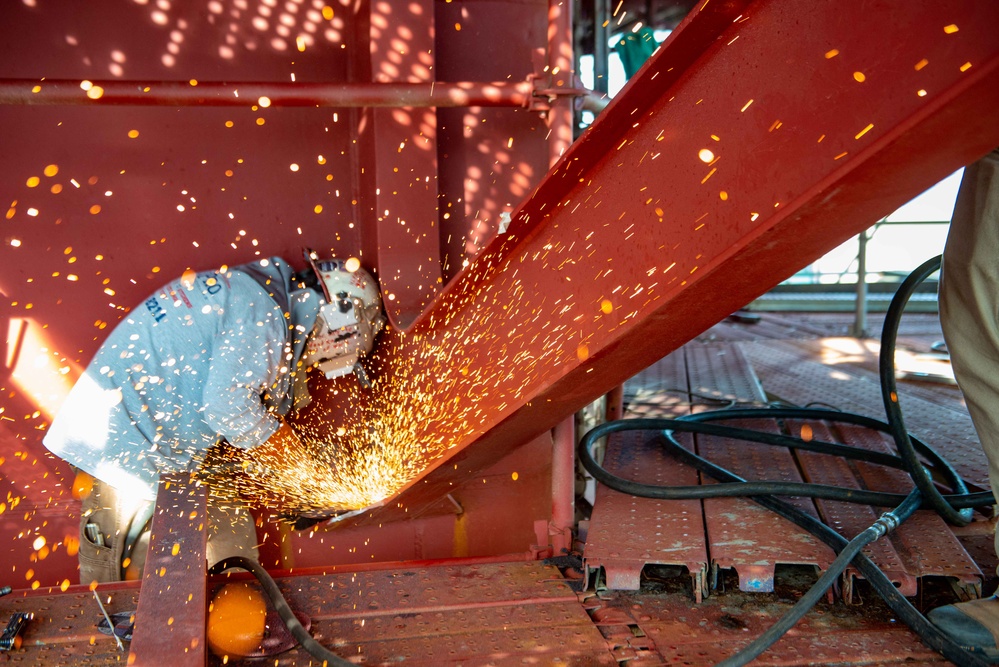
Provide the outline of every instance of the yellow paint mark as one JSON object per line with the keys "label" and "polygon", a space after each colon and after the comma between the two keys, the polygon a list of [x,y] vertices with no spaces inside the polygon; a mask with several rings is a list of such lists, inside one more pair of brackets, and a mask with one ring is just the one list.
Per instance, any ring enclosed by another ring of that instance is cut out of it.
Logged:
{"label": "yellow paint mark", "polygon": [[453,538],[452,553],[453,557],[466,557],[468,554],[468,542],[467,527],[465,524],[465,514],[460,514],[456,517],[453,532]]}
{"label": "yellow paint mark", "polygon": [[956,24],[950,24],[946,26],[943,29],[946,34],[952,34],[958,32],[959,28]]}
{"label": "yellow paint mark", "polygon": [[853,73],[853,78],[858,82],[864,82],[866,79],[865,73],[857,71]]}
{"label": "yellow paint mark", "polygon": [[873,124],[869,124],[855,136],[855,139],[859,139],[867,133],[874,127]]}

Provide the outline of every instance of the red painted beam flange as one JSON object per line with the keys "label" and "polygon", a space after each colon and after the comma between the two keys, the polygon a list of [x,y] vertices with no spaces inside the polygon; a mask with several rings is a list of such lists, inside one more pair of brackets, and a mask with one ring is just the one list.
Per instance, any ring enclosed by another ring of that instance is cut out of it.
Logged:
{"label": "red painted beam flange", "polygon": [[207,657],[205,636],[206,622],[206,496],[204,487],[193,487],[188,484],[188,474],[167,475],[161,480],[158,492],[149,548],[141,587],[128,663],[137,667],[163,665],[167,655],[170,664],[180,667],[202,667]]}
{"label": "red painted beam flange", "polygon": [[912,2],[903,13],[886,3],[734,1],[702,3],[579,141],[569,150],[515,215],[512,227],[442,293],[405,336],[388,337],[383,345],[384,409],[406,417],[406,438],[420,442],[432,471],[368,520],[378,521],[415,512],[506,451],[542,431],[677,347],[956,169],[999,145],[999,45],[991,28],[999,21],[999,5],[970,1],[949,3],[944,16],[937,2]]}

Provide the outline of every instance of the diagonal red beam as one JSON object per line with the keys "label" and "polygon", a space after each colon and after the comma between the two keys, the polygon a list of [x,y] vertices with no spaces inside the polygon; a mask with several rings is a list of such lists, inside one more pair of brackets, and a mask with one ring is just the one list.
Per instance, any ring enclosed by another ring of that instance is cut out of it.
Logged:
{"label": "diagonal red beam", "polygon": [[933,0],[908,3],[903,13],[888,4],[718,0],[702,3],[515,213],[512,229],[445,290],[407,334],[387,341],[385,404],[405,416],[407,437],[424,448],[431,471],[368,520],[415,514],[518,443],[524,442],[693,337],[953,171],[999,145],[999,45],[991,28],[999,22],[999,4],[967,0],[942,7]]}

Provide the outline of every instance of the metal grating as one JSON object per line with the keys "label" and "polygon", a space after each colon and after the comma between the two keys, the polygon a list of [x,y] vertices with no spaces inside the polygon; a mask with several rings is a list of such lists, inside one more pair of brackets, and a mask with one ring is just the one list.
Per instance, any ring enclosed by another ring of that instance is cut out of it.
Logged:
{"label": "metal grating", "polygon": [[[844,363],[828,365],[815,360],[823,358],[814,350],[791,343],[771,341],[739,344],[741,348],[771,395],[793,404],[804,405],[814,402],[830,404],[837,408],[884,420],[884,414],[877,375]],[[899,390],[907,427],[948,458],[966,480],[984,489],[988,488],[987,465],[969,416],[959,403],[949,408],[918,394],[921,387],[905,384]]]}
{"label": "metal grating", "polygon": [[[776,565],[809,565],[824,569],[835,557],[831,550],[806,531],[751,501],[739,498],[716,498],[703,501],[712,568],[734,569],[739,574],[739,588],[744,591],[768,592],[773,590]],[[714,391],[742,402],[763,402],[764,396],[756,377],[739,349],[735,345],[714,344],[686,347],[691,387],[699,392]],[[713,437],[697,436],[698,454],[746,479],[779,479],[789,481],[801,481],[794,459],[788,450]],[[772,429],[777,427],[771,422],[755,420],[734,424],[749,428]],[[817,516],[814,504],[808,499],[790,499],[796,507]]]}
{"label": "metal grating", "polygon": [[[922,510],[915,514],[888,537],[904,561],[907,569],[914,577],[933,576],[952,576],[973,597],[979,597],[984,576],[980,569],[942,518],[931,510]],[[860,462],[856,465],[861,478],[868,487],[899,493],[908,493],[912,487],[911,479],[904,472]],[[844,426],[839,429],[848,434],[851,443],[863,443],[871,449],[890,453],[893,449],[881,436],[855,427]]]}
{"label": "metal grating", "polygon": [[[841,458],[801,450],[795,454],[801,463],[804,476],[808,482],[858,489],[863,488],[847,461]],[[819,499],[815,501],[825,523],[849,539],[874,523],[880,514],[879,510],[866,505]],[[864,548],[864,553],[874,561],[899,589],[902,594],[910,597],[917,594],[917,578],[911,574],[890,540],[881,539]],[[816,440],[834,442],[839,441],[825,423],[807,422]],[[852,601],[853,588],[852,579],[860,575],[851,567],[847,572],[843,587],[843,596],[848,602]],[[789,420],[787,425],[792,434],[800,434],[805,422]],[[860,444],[852,441],[843,444]]]}
{"label": "metal grating", "polygon": [[[448,564],[363,572],[296,576],[278,581],[293,608],[306,612],[312,619],[313,634],[321,643],[343,657],[369,664],[456,665],[573,664],[616,665],[608,646],[557,569],[537,562],[489,564]],[[310,666],[315,660],[299,648],[279,657],[278,666]]]}
{"label": "metal grating", "polygon": [[[699,602],[705,590],[708,560],[701,506],[698,500],[681,501],[634,497],[599,484],[583,556],[589,571],[603,567],[607,587],[616,590],[639,590],[641,570],[648,564],[677,565],[687,568],[692,580],[694,598]],[[649,442],[651,434],[638,431],[611,435],[603,464],[611,472],[638,482],[675,486],[698,484],[697,472],[677,463],[658,446]],[[626,417],[674,417],[687,411],[686,394],[669,396],[665,391],[685,387],[686,383],[682,354],[669,356],[642,373],[625,385]]]}
{"label": "metal grating", "polygon": [[[113,638],[98,631],[97,626],[103,617],[92,593],[84,587],[75,586],[65,593],[48,591],[43,595],[21,591],[0,598],[0,617],[5,625],[11,614],[18,612],[30,612],[35,614],[22,633],[22,648],[5,655],[4,663],[26,667],[50,667],[54,665],[77,665],[89,667],[125,664],[129,644],[125,644],[126,652],[119,651]],[[109,614],[132,611],[137,607],[139,588],[137,584],[113,584],[99,587],[101,598]]]}

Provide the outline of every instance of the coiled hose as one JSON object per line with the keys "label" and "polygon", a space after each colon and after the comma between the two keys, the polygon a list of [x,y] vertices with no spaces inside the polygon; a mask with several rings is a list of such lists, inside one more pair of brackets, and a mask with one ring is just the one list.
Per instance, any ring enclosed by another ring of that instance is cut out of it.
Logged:
{"label": "coiled hose", "polygon": [[[724,496],[748,497],[815,535],[837,553],[837,558],[807,593],[775,624],[742,651],[719,663],[719,667],[733,667],[751,662],[794,626],[813,606],[852,562],[894,613],[935,650],[958,665],[977,666],[989,664],[957,645],[925,618],[895,587],[885,574],[860,550],[891,531],[922,507],[932,508],[951,524],[966,525],[971,519],[971,508],[995,504],[992,492],[970,493],[960,475],[930,447],[906,432],[898,399],[894,373],[894,353],[899,323],[907,302],[918,285],[941,266],[939,255],[920,266],[901,284],[888,309],[882,334],[879,370],[887,422],[833,410],[802,408],[727,409],[670,419],[625,419],[599,425],[582,437],[577,452],[582,465],[595,479],[612,488],[636,496],[673,499],[695,499]],[[904,470],[911,476],[915,488],[905,496],[812,484],[765,481],[751,483],[685,449],[674,437],[675,432],[699,433],[823,453],[876,463]],[[721,483],[713,485],[674,487],[643,484],[618,477],[598,464],[591,453],[594,443],[610,433],[633,430],[654,431],[658,442],[671,454]],[[843,422],[870,428],[891,435],[899,455],[895,456],[842,445],[719,425],[710,422],[747,418],[800,419]],[[850,541],[817,519],[780,500],[776,496],[801,496],[894,507]],[[940,494],[927,466],[954,492],[948,495]]]}

